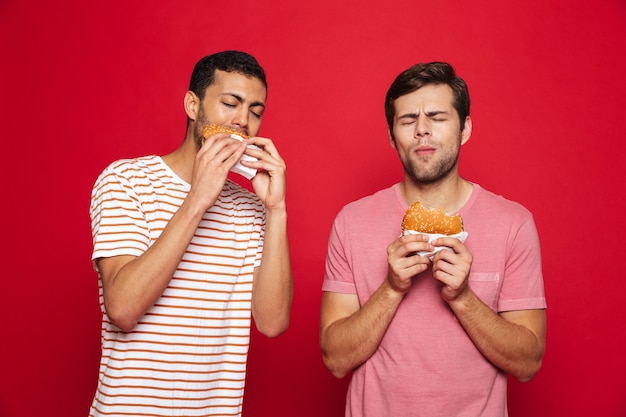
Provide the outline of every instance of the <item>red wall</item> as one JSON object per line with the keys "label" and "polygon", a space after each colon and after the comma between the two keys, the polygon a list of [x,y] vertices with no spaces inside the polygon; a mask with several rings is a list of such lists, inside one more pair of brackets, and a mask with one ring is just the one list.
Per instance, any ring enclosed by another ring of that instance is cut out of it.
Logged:
{"label": "red wall", "polygon": [[462,151],[461,172],[467,178],[526,205],[534,213],[541,237],[548,304],[548,339],[543,370],[528,384],[510,383],[510,416],[626,416],[625,302],[626,280],[623,264],[625,151],[624,112],[626,105],[626,3],[622,0],[497,2],[370,1],[262,2],[258,1],[114,2],[1,0],[0,7],[0,134],[3,141],[2,174],[2,232],[0,308],[0,416],[86,416],[95,387],[99,353],[99,318],[96,277],[91,267],[88,207],[91,187],[98,173],[113,159],[172,151],[183,139],[185,124],[182,101],[193,64],[205,54],[232,47],[253,53],[267,70],[270,84],[268,106],[261,133],[275,140],[287,162],[291,241],[296,290],[291,329],[275,341],[253,334],[245,410],[245,416],[342,416],[347,380],[336,380],[323,368],[318,345],[318,317],[327,237],[334,217],[343,204],[400,180],[402,174],[396,155],[388,144],[383,108],[384,93],[396,74],[417,61],[444,60],[452,62],[469,84],[473,102],[474,134]]}

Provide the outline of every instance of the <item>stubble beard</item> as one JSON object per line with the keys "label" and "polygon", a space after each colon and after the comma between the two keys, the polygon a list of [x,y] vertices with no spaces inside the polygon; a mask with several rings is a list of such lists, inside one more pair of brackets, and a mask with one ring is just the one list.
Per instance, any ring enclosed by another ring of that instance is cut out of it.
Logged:
{"label": "stubble beard", "polygon": [[202,132],[204,128],[208,123],[205,116],[202,106],[200,106],[194,128],[194,140],[199,151],[203,143],[204,139]]}
{"label": "stubble beard", "polygon": [[[435,183],[449,176],[457,167],[460,149],[460,139],[455,148],[444,153],[439,160],[433,161],[431,156],[428,156],[412,158],[413,152],[408,155],[401,158],[405,174],[416,183],[421,183],[430,184]],[[429,162],[433,165],[428,167]]]}

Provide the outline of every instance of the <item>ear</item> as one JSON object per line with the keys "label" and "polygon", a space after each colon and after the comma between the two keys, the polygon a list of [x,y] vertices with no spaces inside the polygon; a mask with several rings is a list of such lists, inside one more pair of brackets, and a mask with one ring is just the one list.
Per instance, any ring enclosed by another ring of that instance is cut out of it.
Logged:
{"label": "ear", "polygon": [[184,108],[187,115],[191,120],[196,121],[201,102],[197,95],[191,91],[186,91],[184,98]]}
{"label": "ear", "polygon": [[395,140],[393,136],[393,135],[389,129],[388,130],[388,134],[390,142],[390,144],[393,149],[397,150]]}
{"label": "ear", "polygon": [[465,122],[463,130],[461,133],[461,145],[464,145],[470,138],[472,130],[472,121],[470,117],[471,116],[467,116],[465,120]]}

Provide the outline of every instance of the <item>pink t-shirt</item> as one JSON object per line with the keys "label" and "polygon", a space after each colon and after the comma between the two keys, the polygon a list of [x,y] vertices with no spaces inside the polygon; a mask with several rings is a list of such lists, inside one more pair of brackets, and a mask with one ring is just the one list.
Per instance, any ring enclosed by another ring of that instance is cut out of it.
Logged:
{"label": "pink t-shirt", "polygon": [[[353,372],[347,398],[346,416],[355,417],[406,416],[507,416],[506,399],[506,374],[487,361],[472,343],[440,295],[440,283],[433,278],[430,269],[415,278],[410,292],[405,296],[378,349],[368,361]],[[460,211],[468,236],[465,243],[474,258],[469,279],[469,286],[494,312],[545,308],[539,239],[531,213],[521,205],[487,191],[475,184],[470,199]],[[330,235],[323,291],[357,294],[362,306],[379,287],[387,274],[387,246],[400,235],[402,218],[408,207],[401,195],[398,183],[391,187],[345,206],[336,218]]]}

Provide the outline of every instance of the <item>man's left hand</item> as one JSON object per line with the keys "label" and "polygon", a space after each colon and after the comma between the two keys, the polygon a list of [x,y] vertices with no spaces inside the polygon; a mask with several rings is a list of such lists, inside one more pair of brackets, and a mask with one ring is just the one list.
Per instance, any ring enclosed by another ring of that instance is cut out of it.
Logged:
{"label": "man's left hand", "polygon": [[436,247],[441,245],[451,250],[442,250],[437,252],[432,259],[433,265],[432,270],[434,278],[443,283],[441,294],[445,301],[450,302],[454,301],[465,294],[469,290],[468,283],[468,279],[473,261],[473,257],[465,245],[458,238],[444,237],[433,240],[431,244]]}
{"label": "man's left hand", "polygon": [[255,162],[247,161],[241,161],[242,165],[259,170],[252,180],[252,184],[255,192],[263,202],[269,211],[277,209],[285,209],[286,181],[286,165],[271,139],[259,137],[252,137],[247,140],[247,145],[256,145],[262,149],[258,150],[248,147],[245,153],[259,160]]}

